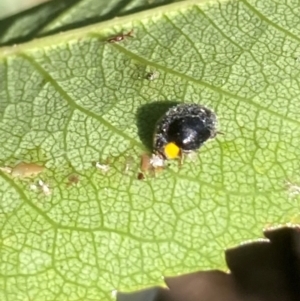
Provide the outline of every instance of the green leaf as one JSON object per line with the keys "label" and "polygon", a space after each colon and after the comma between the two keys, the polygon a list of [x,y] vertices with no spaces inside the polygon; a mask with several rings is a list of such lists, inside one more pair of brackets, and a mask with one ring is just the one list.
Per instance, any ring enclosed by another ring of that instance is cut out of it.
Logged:
{"label": "green leaf", "polygon": [[27,41],[38,36],[43,36],[64,31],[107,20],[120,16],[129,14],[135,12],[144,10],[165,4],[180,1],[178,0],[112,0],[108,1],[86,0],[52,0],[42,5],[35,7],[15,16],[0,21],[0,44],[12,44]]}
{"label": "green leaf", "polygon": [[[162,277],[204,269],[225,268],[222,250],[261,235],[261,227],[298,221],[300,184],[299,115],[299,62],[300,46],[297,3],[281,4],[277,1],[206,1],[179,2],[17,45],[0,49],[0,123],[1,167],[14,166],[18,161],[44,163],[48,170],[31,180],[14,177],[2,170],[0,176],[0,222],[1,228],[0,253],[0,299],[9,301],[24,300],[112,300],[112,290],[132,290],[162,283]],[[147,149],[153,133],[154,122],[168,102],[198,102],[213,109],[219,118],[221,135],[204,145],[193,159],[187,159],[180,169],[175,162],[155,177],[149,177],[143,181],[137,180],[140,157]],[[107,38],[134,28],[134,36],[119,43],[108,43]],[[50,186],[51,195],[33,189],[39,179]],[[94,168],[92,161],[108,164],[109,170],[105,172]],[[153,69],[160,77],[150,82],[145,77]],[[16,30],[9,36],[4,34],[2,43],[18,36],[20,31]],[[79,183],[71,185],[68,181],[69,175],[79,175]],[[68,18],[71,12],[67,10],[61,18]],[[48,28],[58,28],[54,20]]]}

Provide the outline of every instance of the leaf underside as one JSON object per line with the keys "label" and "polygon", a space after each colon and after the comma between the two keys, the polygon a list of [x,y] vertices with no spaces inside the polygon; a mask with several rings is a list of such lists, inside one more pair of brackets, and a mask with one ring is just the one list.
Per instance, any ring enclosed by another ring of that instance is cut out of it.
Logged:
{"label": "leaf underside", "polygon": [[183,300],[188,301],[243,301],[250,300],[273,301],[298,301],[300,297],[300,251],[298,247],[300,238],[300,227],[284,227],[269,229],[263,233],[266,239],[243,244],[235,248],[226,250],[225,255],[227,265],[230,270],[230,273],[223,272],[218,270],[202,271],[168,278],[165,279],[167,289],[159,287],[151,288],[132,293],[124,293],[118,292],[117,297],[117,301],[179,301]]}
{"label": "leaf underside", "polygon": [[[247,240],[261,236],[261,229],[270,225],[299,221],[299,138],[300,86],[299,73],[300,35],[298,7],[295,3],[282,4],[278,1],[185,1],[59,34],[15,46],[0,48],[0,166],[13,166],[19,161],[44,163],[48,170],[34,179],[14,178],[2,170],[0,174],[0,300],[111,300],[113,290],[127,291],[162,283],[162,275],[169,276],[200,270],[225,268],[223,250]],[[150,152],[154,124],[164,109],[175,102],[190,102],[202,104],[214,110],[218,116],[221,135],[205,144],[193,158],[187,158],[180,169],[175,161],[155,177],[148,177],[143,181],[137,180],[141,153]],[[117,33],[130,31],[133,27],[135,36],[118,43],[108,43],[107,39]],[[39,178],[48,184],[52,194],[47,196],[31,187]],[[95,168],[94,161],[109,165],[107,173]],[[159,77],[151,82],[145,78],[153,70]],[[78,175],[78,184],[68,183],[69,175]]]}

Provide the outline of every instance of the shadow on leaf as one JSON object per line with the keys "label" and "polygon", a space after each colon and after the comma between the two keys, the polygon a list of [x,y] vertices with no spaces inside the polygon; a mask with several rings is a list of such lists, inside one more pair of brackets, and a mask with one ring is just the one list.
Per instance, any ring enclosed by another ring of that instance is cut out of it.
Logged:
{"label": "shadow on leaf", "polygon": [[232,249],[227,250],[225,253],[227,264],[230,269],[231,273],[227,273],[215,270],[215,271],[198,272],[177,277],[165,278],[168,289],[158,288],[153,288],[133,293],[118,293],[116,301],[218,301],[300,301],[300,228],[284,228],[269,230],[264,233],[269,240],[248,243]]}
{"label": "shadow on leaf", "polygon": [[158,101],[156,102],[150,103],[142,106],[138,109],[136,114],[137,120],[138,134],[140,139],[147,149],[152,150],[153,144],[153,137],[157,121],[168,111],[169,107],[170,108],[180,103],[179,102],[173,101]]}
{"label": "shadow on leaf", "polygon": [[[36,26],[24,34],[22,30],[22,36],[12,38],[5,42],[0,44],[1,46],[5,46],[12,45],[18,43],[23,43],[31,40],[39,35],[39,32],[58,16],[68,10],[79,2],[81,0],[63,0],[65,1],[57,0],[52,0],[51,2],[47,2],[28,9],[17,14],[8,17],[4,19],[0,20],[0,27],[1,29],[0,36],[5,35],[6,32],[10,31],[12,26],[16,26],[19,21],[21,23],[23,19],[26,19],[36,15],[43,14],[43,17],[39,19]],[[45,16],[43,12],[46,7],[56,6],[56,10],[49,10],[49,14]],[[57,29],[57,33],[61,30]]]}
{"label": "shadow on leaf", "polygon": [[[101,15],[99,11],[95,10],[92,16],[87,17],[84,13],[80,19],[72,22],[73,23],[57,26],[53,29],[44,32],[40,34],[42,30],[51,24],[51,21],[58,19],[60,15],[64,14],[65,15],[70,8],[76,6],[77,3],[81,3],[81,0],[52,0],[11,16],[4,19],[0,20],[0,27],[1,29],[0,36],[3,35],[11,29],[11,26],[13,26],[24,19],[29,18],[32,16],[41,14],[41,17],[34,28],[24,35],[11,38],[0,45],[5,46],[22,43],[32,40],[33,38],[47,36],[62,32],[105,21],[118,17],[124,16],[150,9],[175,2],[174,0],[166,0],[162,2],[152,3],[137,2],[133,8],[124,11],[125,7],[132,1],[128,0],[117,1],[115,4],[110,4],[111,8],[106,14]],[[44,11],[47,9],[52,12],[45,16]],[[53,5],[57,7],[56,9],[52,9]]]}

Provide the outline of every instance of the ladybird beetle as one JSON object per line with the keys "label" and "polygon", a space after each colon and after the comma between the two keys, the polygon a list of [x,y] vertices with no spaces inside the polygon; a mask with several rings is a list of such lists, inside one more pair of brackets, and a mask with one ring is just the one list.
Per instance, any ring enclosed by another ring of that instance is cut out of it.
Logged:
{"label": "ladybird beetle", "polygon": [[165,159],[174,159],[180,157],[182,157],[183,153],[188,153],[199,149],[207,140],[215,137],[218,132],[216,131],[217,123],[217,117],[213,111],[201,105],[195,104],[179,104],[169,109],[162,118],[158,121],[154,135],[154,152],[160,155]]}

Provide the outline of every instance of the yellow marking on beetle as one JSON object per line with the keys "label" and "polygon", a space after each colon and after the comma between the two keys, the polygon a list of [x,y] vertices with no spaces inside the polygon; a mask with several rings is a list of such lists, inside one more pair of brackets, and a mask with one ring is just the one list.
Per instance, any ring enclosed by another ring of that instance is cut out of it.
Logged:
{"label": "yellow marking on beetle", "polygon": [[171,142],[167,143],[164,149],[165,157],[166,155],[167,159],[174,159],[180,156],[180,149],[175,143]]}

